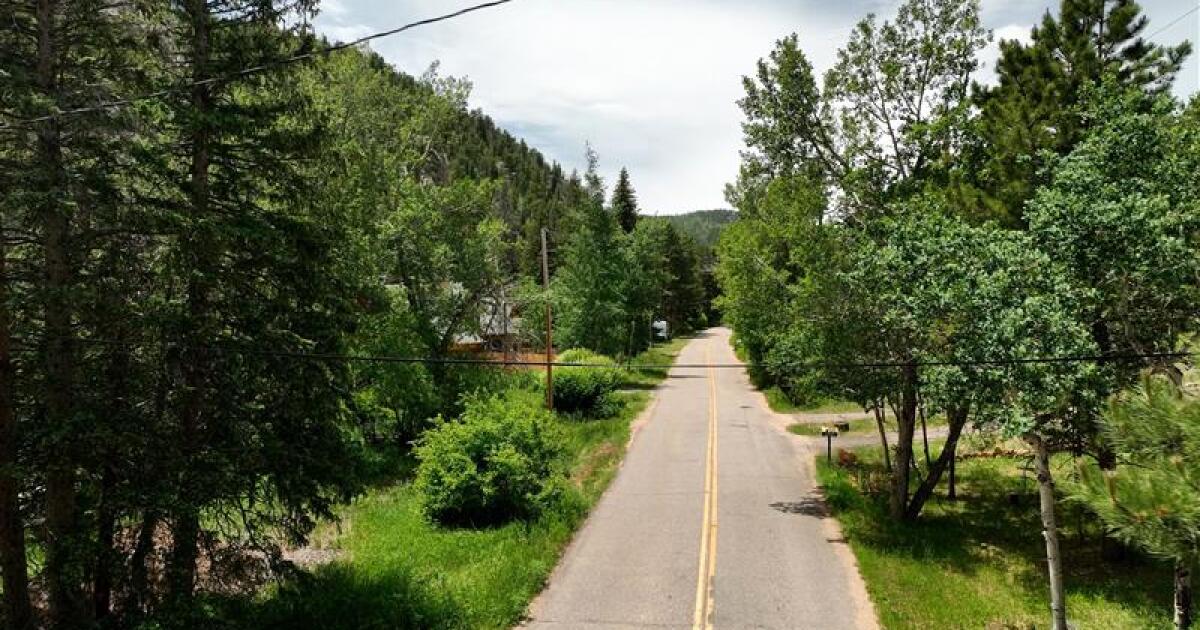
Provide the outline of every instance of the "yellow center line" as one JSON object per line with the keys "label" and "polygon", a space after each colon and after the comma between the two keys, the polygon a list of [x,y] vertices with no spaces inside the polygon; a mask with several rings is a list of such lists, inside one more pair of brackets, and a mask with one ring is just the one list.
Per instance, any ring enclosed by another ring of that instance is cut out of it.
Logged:
{"label": "yellow center line", "polygon": [[[709,394],[707,443],[705,467],[704,500],[699,565],[693,626],[697,630],[707,630],[712,628],[711,618],[714,604],[712,591],[715,572],[717,524],[717,393],[714,368],[708,367]],[[705,362],[711,365],[709,349],[705,349]]]}

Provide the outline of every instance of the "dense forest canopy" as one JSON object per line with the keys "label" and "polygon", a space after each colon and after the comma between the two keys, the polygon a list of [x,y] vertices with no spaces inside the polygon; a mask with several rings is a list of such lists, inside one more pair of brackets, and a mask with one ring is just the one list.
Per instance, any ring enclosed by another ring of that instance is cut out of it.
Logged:
{"label": "dense forest canopy", "polygon": [[[743,80],[745,154],[726,196],[733,209],[648,217],[638,205],[639,173],[623,168],[611,188],[600,175],[600,156],[585,144],[586,170],[570,173],[469,105],[471,83],[430,69],[407,75],[361,45],[332,51],[310,29],[317,1],[10,0],[0,7],[0,624],[10,628],[232,627],[273,578],[307,579],[286,556],[379,478],[414,481],[428,523],[487,526],[528,520],[551,505],[580,513],[563,469],[563,423],[592,421],[611,411],[623,369],[665,332],[682,335],[726,321],[758,384],[778,387],[796,402],[840,397],[874,413],[887,470],[886,514],[898,522],[914,522],[954,462],[958,442],[968,427],[984,427],[1029,446],[1039,485],[1055,627],[1066,627],[1051,454],[1091,458],[1078,497],[1121,536],[1174,562],[1181,576],[1195,563],[1195,501],[1145,501],[1154,492],[1187,492],[1194,470],[1177,466],[1198,440],[1180,421],[1197,415],[1180,388],[1200,322],[1200,97],[1181,103],[1168,90],[1192,46],[1147,43],[1148,21],[1133,0],[1064,0],[1035,27],[1028,43],[1003,42],[993,87],[973,82],[990,33],[981,25],[979,0],[905,0],[888,20],[866,15],[851,32],[830,71],[818,77],[799,34],[783,37]],[[529,372],[494,365],[532,352],[573,362],[544,385]],[[947,421],[945,446],[937,459],[914,455],[915,430],[936,415]],[[1157,504],[1153,518],[1130,519],[1097,476],[1131,485],[1129,505]]]}
{"label": "dense forest canopy", "polygon": [[665,216],[666,220],[671,223],[681,232],[689,236],[700,247],[705,250],[714,250],[721,234],[725,226],[734,221],[737,215],[735,211],[726,209],[714,209],[712,210],[698,210],[682,214]]}
{"label": "dense forest canopy", "polygon": [[[836,396],[874,412],[890,476],[887,507],[893,519],[915,521],[954,457],[957,442],[966,426],[988,427],[1021,439],[1037,454],[1055,627],[1066,627],[1049,453],[1063,451],[1092,457],[1109,470],[1118,458],[1099,426],[1107,400],[1128,390],[1143,374],[1162,374],[1178,386],[1188,361],[1188,339],[1200,329],[1200,154],[1197,150],[1199,98],[1179,103],[1168,90],[1192,45],[1159,46],[1143,39],[1149,22],[1133,0],[1065,0],[1033,30],[1031,42],[1002,41],[997,85],[984,88],[971,80],[990,34],[982,28],[977,0],[909,1],[884,22],[869,14],[857,24],[826,75],[817,76],[798,35],[784,37],[744,80],[745,152],[739,179],[726,190],[738,213],[718,245],[722,309],[761,384],[778,386],[797,403]],[[914,428],[940,413],[950,425],[941,458],[918,465],[913,448]],[[893,422],[897,433],[891,444],[884,429]]]}
{"label": "dense forest canopy", "polygon": [[[303,544],[315,524],[363,489],[385,452],[409,450],[439,416],[458,417],[472,394],[506,388],[510,374],[494,368],[444,362],[490,339],[506,352],[540,349],[539,313],[548,300],[554,307],[558,344],[628,357],[651,343],[651,321],[666,318],[679,333],[703,325],[708,310],[694,244],[665,223],[637,221],[632,174],[625,172],[614,209],[594,167],[584,174],[569,173],[468,105],[470,82],[438,74],[436,63],[420,77],[406,75],[363,46],[289,61],[326,44],[307,30],[316,2],[7,2],[0,6],[0,188],[0,547],[5,627],[130,627],[142,624],[209,626],[216,596],[237,593],[292,570],[282,551]],[[550,288],[541,288],[543,231],[549,248]],[[356,357],[393,357],[404,361],[350,360]]]}

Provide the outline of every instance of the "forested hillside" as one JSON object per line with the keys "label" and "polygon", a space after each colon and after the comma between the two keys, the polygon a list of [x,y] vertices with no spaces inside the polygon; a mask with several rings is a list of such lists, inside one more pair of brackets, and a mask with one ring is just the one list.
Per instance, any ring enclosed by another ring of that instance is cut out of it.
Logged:
{"label": "forested hillside", "polygon": [[714,250],[724,228],[736,219],[737,215],[736,211],[725,209],[715,209],[711,210],[701,210],[664,217],[682,233],[687,235],[700,247],[706,251]]}
{"label": "forested hillside", "polygon": [[[209,2],[76,3],[8,2],[0,6],[0,213],[0,545],[5,627],[213,626],[216,596],[252,595],[268,577],[291,575],[282,551],[303,545],[312,529],[374,481],[412,478],[412,446],[442,417],[458,417],[474,403],[480,425],[506,417],[528,420],[530,378],[461,359],[465,340],[491,335],[539,351],[542,307],[553,304],[558,345],[629,357],[650,345],[650,321],[667,316],[681,332],[704,323],[703,308],[693,290],[700,264],[671,232],[649,221],[619,222],[594,165],[583,176],[566,172],[468,106],[469,82],[429,72],[416,79],[360,47],[307,56],[325,45],[305,27],[315,2]],[[550,291],[541,289],[541,230],[549,234]],[[564,471],[558,459],[539,470],[553,486]],[[522,401],[485,406],[480,397],[511,395]],[[604,414],[624,408],[605,398]],[[535,519],[534,510],[504,516]],[[566,453],[561,443],[543,452]]]}

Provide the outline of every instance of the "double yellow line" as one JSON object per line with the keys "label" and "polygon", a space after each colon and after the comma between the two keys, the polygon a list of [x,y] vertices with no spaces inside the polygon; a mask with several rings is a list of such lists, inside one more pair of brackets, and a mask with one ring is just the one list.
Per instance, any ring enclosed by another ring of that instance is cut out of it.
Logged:
{"label": "double yellow line", "polygon": [[[709,397],[707,447],[706,452],[703,514],[698,577],[697,581],[693,628],[697,630],[707,630],[712,628],[713,596],[712,590],[715,573],[717,530],[717,391],[714,368],[708,367]],[[711,366],[709,351],[706,347],[705,362]]]}

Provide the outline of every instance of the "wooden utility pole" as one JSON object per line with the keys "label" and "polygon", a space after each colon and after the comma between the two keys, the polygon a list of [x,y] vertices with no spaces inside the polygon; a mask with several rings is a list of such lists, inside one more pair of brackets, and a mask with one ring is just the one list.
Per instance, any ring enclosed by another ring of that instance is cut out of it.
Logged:
{"label": "wooden utility pole", "polygon": [[549,291],[550,287],[549,282],[548,250],[547,243],[547,230],[544,226],[541,230],[541,257],[543,284],[546,293],[545,310],[545,351],[546,373],[546,405],[549,410],[553,411],[553,388],[552,373],[553,351],[552,324],[552,315]]}

